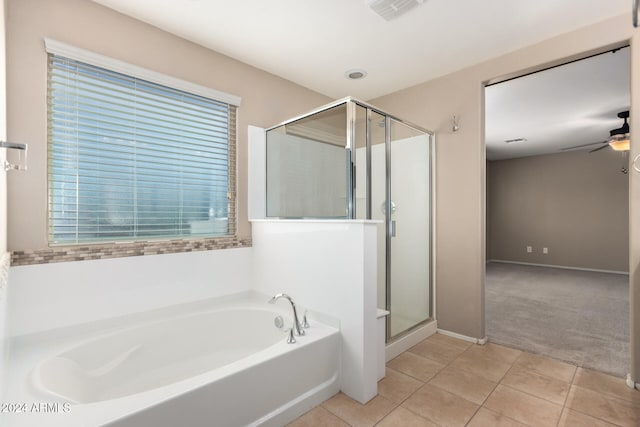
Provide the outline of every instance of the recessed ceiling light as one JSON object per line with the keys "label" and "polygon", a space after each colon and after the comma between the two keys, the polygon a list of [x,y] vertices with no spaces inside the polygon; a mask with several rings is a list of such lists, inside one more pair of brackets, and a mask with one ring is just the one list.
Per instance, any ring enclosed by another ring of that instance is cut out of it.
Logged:
{"label": "recessed ceiling light", "polygon": [[345,73],[345,77],[349,79],[355,80],[362,79],[367,76],[367,72],[365,70],[361,69],[350,69],[352,70],[347,70]]}

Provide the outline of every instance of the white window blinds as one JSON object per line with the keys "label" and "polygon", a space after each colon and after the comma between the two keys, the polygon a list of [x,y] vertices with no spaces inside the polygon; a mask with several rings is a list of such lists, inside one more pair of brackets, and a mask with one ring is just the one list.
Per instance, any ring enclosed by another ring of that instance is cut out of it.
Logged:
{"label": "white window blinds", "polygon": [[235,234],[235,106],[94,66],[49,53],[48,86],[48,161],[49,203],[49,241],[53,244],[70,244],[231,235]]}

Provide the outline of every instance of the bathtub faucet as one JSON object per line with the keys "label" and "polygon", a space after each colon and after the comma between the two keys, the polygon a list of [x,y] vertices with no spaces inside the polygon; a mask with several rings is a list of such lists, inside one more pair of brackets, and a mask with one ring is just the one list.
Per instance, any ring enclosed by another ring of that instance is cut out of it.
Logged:
{"label": "bathtub faucet", "polygon": [[283,298],[287,299],[290,303],[293,311],[294,324],[293,327],[296,335],[300,336],[305,335],[305,331],[301,326],[299,321],[296,307],[294,301],[288,295],[283,293],[279,293],[272,297],[268,302],[274,304],[278,299]]}

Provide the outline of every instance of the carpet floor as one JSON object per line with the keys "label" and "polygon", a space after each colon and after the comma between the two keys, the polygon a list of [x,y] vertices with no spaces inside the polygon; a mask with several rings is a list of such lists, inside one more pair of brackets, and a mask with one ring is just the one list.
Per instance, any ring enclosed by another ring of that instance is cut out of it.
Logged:
{"label": "carpet floor", "polygon": [[629,341],[629,279],[627,275],[582,271],[492,262],[487,264],[485,294],[486,334],[491,342],[539,354],[569,362],[578,366],[595,370],[622,377],[629,371],[630,356]]}

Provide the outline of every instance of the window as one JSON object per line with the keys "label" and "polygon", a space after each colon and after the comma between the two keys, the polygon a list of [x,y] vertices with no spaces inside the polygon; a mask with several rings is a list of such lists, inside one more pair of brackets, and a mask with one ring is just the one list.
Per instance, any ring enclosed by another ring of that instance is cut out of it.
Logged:
{"label": "window", "polygon": [[50,244],[73,244],[177,238],[226,236],[235,234],[235,125],[236,107],[228,103],[92,65],[50,52],[48,43],[49,57],[48,84],[48,127],[49,238]]}

